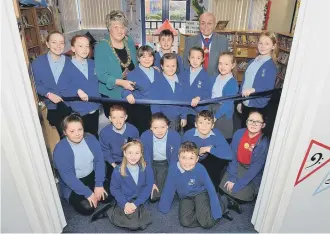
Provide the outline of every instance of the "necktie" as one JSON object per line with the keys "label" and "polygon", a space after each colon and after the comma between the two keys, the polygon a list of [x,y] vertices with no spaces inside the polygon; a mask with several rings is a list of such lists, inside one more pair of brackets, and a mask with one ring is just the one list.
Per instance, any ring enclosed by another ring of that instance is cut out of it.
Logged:
{"label": "necktie", "polygon": [[[204,66],[205,70],[207,70],[209,61],[209,50],[204,44]],[[209,39],[210,38],[205,38],[206,43],[208,43]]]}

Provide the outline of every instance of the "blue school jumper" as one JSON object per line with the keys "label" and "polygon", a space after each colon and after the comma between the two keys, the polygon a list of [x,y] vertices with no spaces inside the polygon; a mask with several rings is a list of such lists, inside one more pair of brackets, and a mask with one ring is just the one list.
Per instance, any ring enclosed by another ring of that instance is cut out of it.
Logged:
{"label": "blue school jumper", "polygon": [[[77,89],[73,83],[73,79],[72,75],[77,69],[72,63],[69,58],[65,56],[65,62],[64,67],[60,76],[57,83],[55,81],[48,59],[47,54],[44,54],[35,59],[32,63],[32,67],[37,93],[41,96],[46,97],[49,92],[53,93],[61,97],[68,97],[77,96]],[[45,98],[44,102],[48,110],[56,109],[57,105],[49,100],[50,99]],[[70,107],[70,102],[65,102],[66,106]]]}
{"label": "blue school jumper", "polygon": [[145,203],[149,197],[151,193],[154,182],[154,177],[152,169],[148,164],[145,169],[139,168],[138,183],[136,184],[127,167],[126,170],[126,176],[122,176],[120,173],[120,166],[116,167],[113,172],[110,184],[110,192],[114,197],[117,203],[120,208],[124,209],[126,202],[133,202],[137,207]]}
{"label": "blue school jumper", "polygon": [[[190,68],[182,73],[181,72],[182,83],[184,88],[184,92],[186,97],[186,101],[192,102],[191,101],[192,99],[198,96],[200,97],[200,100],[209,99],[211,98],[211,90],[210,92],[211,84],[211,80],[207,72],[203,69],[201,69],[201,70],[197,76],[191,86],[190,83]],[[208,106],[207,105],[203,105],[203,106],[198,105],[198,106],[194,108],[190,107],[187,107],[187,114],[190,114],[195,115],[199,112],[203,110],[208,110]]]}
{"label": "blue school jumper", "polygon": [[[93,60],[89,59],[87,59],[88,67],[88,80],[85,76],[76,66],[76,68],[70,75],[72,76],[74,85],[75,85],[77,90],[80,89],[86,93],[89,97],[100,97],[98,83],[98,79],[95,72],[95,64]],[[77,112],[82,116],[83,116],[91,112],[99,109],[100,105],[100,103],[91,102],[77,101],[71,101],[70,104],[73,110],[73,111]]]}
{"label": "blue school jumper", "polygon": [[[53,155],[55,166],[58,171],[60,176],[59,181],[60,188],[63,194],[63,197],[68,201],[69,198],[72,191],[79,195],[83,195],[86,199],[94,192],[89,189],[89,187],[84,185],[76,176],[74,161],[74,154],[72,149],[67,139],[63,138],[55,147]],[[105,176],[105,167],[103,155],[100,145],[95,136],[89,134],[85,134],[84,138],[88,146],[94,157],[95,186],[96,187],[103,187],[103,184]]]}
{"label": "blue school jumper", "polygon": [[[178,151],[181,144],[181,137],[179,133],[171,129],[168,129],[166,145],[166,157],[168,162],[171,163],[176,163],[178,160]],[[144,156],[146,161],[151,165],[152,162],[154,157],[153,154],[153,134],[151,130],[146,130],[141,136],[141,142],[143,143],[144,149]]]}
{"label": "blue school jumper", "polygon": [[[259,68],[257,72],[252,86],[255,90],[255,92],[260,92],[274,89],[277,71],[277,69],[276,65],[272,59],[267,60],[269,61],[264,62],[264,64]],[[257,98],[249,100],[249,107],[261,108],[265,107],[268,103],[270,99],[270,97],[260,97],[262,98]],[[245,73],[240,87],[240,93],[242,92],[242,88],[244,84],[245,80]],[[251,62],[250,60],[248,67],[249,67],[254,60],[252,60]]]}
{"label": "blue school jumper", "polygon": [[150,95],[151,96],[154,89],[154,85],[157,80],[160,79],[161,75],[157,70],[154,70],[154,81],[155,82],[151,83],[148,77],[145,73],[141,68],[137,66],[133,71],[129,72],[127,76],[127,80],[129,80],[135,82],[135,90],[132,91],[128,90],[123,90],[122,93],[122,98],[126,99],[127,95],[133,94],[134,98],[137,99],[150,99]]}
{"label": "blue school jumper", "polygon": [[[178,67],[178,72],[177,70],[176,74],[179,74],[183,72],[184,70],[183,63],[182,59],[180,55],[176,54],[177,55]],[[158,51],[155,55],[154,65],[158,67],[158,68],[162,70],[160,62],[162,56],[161,56],[159,52]]]}
{"label": "blue school jumper", "polygon": [[[153,89],[154,89],[150,98],[150,99],[157,100],[163,100],[184,101],[185,99],[185,95],[184,88],[182,82],[182,78],[181,80],[178,74],[178,82],[175,82],[175,88],[173,93],[173,91],[170,84],[169,83],[163,74],[161,74],[159,79],[157,79],[154,83]],[[174,105],[151,105],[151,110],[152,114],[153,114],[157,112],[161,112],[165,115],[171,120],[175,120],[179,118],[180,116],[180,119],[186,119],[187,113],[187,107]]]}
{"label": "blue school jumper", "polygon": [[105,161],[109,163],[109,164],[122,162],[123,155],[121,147],[126,143],[129,137],[134,139],[138,139],[139,137],[139,133],[136,127],[129,123],[126,123],[126,128],[123,134],[118,133],[113,130],[114,126],[112,124],[108,125],[101,130],[100,135],[100,142],[104,157]]}
{"label": "blue school jumper", "polygon": [[205,191],[207,191],[209,198],[212,217],[216,220],[222,217],[222,211],[219,200],[212,182],[204,166],[198,163],[196,164],[195,168],[190,171],[182,171],[182,169],[178,167],[178,163],[170,165],[168,174],[164,188],[158,205],[158,209],[163,213],[167,213],[170,211],[173,199],[176,191],[178,194],[180,199],[191,197],[199,194]]}
{"label": "blue school jumper", "polygon": [[263,168],[266,161],[268,151],[269,143],[268,139],[265,137],[262,138],[262,133],[260,136],[256,145],[253,150],[250,164],[249,168],[247,172],[244,176],[239,179],[237,177],[237,167],[238,169],[237,153],[239,144],[247,128],[243,128],[236,131],[234,134],[231,145],[232,150],[235,155],[232,160],[227,167],[227,171],[229,175],[228,180],[235,183],[232,192],[237,193],[250,183],[251,181],[255,179],[258,174]]}
{"label": "blue school jumper", "polygon": [[[218,119],[225,115],[227,119],[231,119],[233,118],[234,110],[234,101],[224,101],[218,110],[215,114],[215,118]],[[238,92],[238,84],[235,78],[233,77],[231,78],[230,78],[224,86],[222,92],[222,97],[224,97],[237,94]],[[211,93],[216,82],[217,76],[211,79],[211,90],[210,88]]]}
{"label": "blue school jumper", "polygon": [[[182,142],[191,141],[195,143],[197,145],[198,149],[205,146],[212,146],[210,151],[210,155],[211,154],[218,158],[226,160],[232,160],[233,156],[233,153],[230,147],[225,139],[221,133],[218,129],[212,129],[212,131],[209,137],[205,139],[200,138],[199,136],[195,136],[196,128],[194,128],[185,132],[183,136]],[[202,160],[206,158],[206,156],[202,155],[200,155],[200,160]]]}

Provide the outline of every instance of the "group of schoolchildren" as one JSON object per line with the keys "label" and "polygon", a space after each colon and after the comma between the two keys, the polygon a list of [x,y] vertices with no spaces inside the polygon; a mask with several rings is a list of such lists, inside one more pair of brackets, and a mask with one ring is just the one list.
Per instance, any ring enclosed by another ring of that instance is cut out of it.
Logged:
{"label": "group of schoolchildren", "polygon": [[[94,62],[87,58],[89,53],[89,40],[84,36],[75,36],[70,43],[75,56],[71,59],[63,55],[64,47],[64,36],[57,32],[49,35],[46,42],[50,50],[48,54],[39,57],[32,65],[38,94],[44,97],[48,110],[48,119],[64,137],[56,146],[53,154],[55,167],[58,172],[62,196],[81,214],[90,215],[95,219],[105,212],[114,225],[132,230],[144,229],[153,221],[147,206],[148,202],[158,202],[158,210],[163,213],[169,212],[176,193],[179,198],[179,222],[186,227],[195,227],[212,228],[221,217],[233,220],[228,208],[241,213],[240,201],[253,201],[257,194],[257,188],[253,181],[262,170],[267,157],[268,139],[261,133],[266,124],[263,110],[270,98],[258,98],[238,104],[237,110],[243,114],[245,127],[233,133],[234,101],[229,101],[208,105],[198,105],[203,100],[238,94],[239,90],[238,84],[232,72],[236,64],[234,56],[231,52],[222,53],[219,58],[219,76],[210,78],[203,67],[204,49],[194,46],[189,52],[190,69],[184,71],[181,56],[170,52],[174,38],[171,30],[163,30],[160,35],[159,40],[162,49],[155,54],[150,46],[141,46],[137,53],[139,66],[127,74],[127,79],[134,82],[134,90],[124,90],[121,97],[134,105],[137,99],[162,100],[172,100],[174,105],[150,105],[150,110],[146,111],[149,106],[137,107],[141,117],[129,123],[125,121],[128,117],[126,108],[119,104],[115,104],[110,107],[109,116],[110,124],[102,129],[98,136],[99,103],[88,102],[88,97],[100,97]],[[272,57],[276,42],[269,34],[261,34],[258,47],[260,55],[250,63],[240,90],[243,96],[248,96],[252,93],[273,88],[274,84],[272,80],[274,63]],[[81,101],[62,101],[64,96],[79,96]],[[189,101],[190,106],[175,105],[175,101]],[[106,205],[100,206],[100,202]]]}

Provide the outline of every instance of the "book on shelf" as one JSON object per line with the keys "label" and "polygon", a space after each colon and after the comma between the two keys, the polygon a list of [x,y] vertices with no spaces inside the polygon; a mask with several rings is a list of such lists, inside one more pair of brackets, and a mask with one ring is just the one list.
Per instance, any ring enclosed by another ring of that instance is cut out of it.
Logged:
{"label": "book on shelf", "polygon": [[240,70],[246,70],[247,66],[248,66],[248,62],[247,61],[243,61],[239,63],[238,62],[237,69]]}
{"label": "book on shelf", "polygon": [[248,35],[248,38],[247,39],[249,44],[256,45],[257,44],[259,39],[258,36],[254,35]]}
{"label": "book on shelf", "polygon": [[287,40],[286,49],[290,50],[292,45],[292,42],[293,38],[288,38]]}
{"label": "book on shelf", "polygon": [[279,62],[283,64],[287,65],[289,57],[289,54],[285,52],[280,51],[282,52],[279,53],[278,60]]}

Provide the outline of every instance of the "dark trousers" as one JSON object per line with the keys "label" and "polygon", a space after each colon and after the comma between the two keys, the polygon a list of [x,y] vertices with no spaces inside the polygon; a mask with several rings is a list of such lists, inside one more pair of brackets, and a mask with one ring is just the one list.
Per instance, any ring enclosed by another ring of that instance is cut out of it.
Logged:
{"label": "dark trousers", "polygon": [[154,179],[155,179],[154,183],[155,183],[159,190],[159,194],[156,190],[153,191],[153,195],[151,199],[151,201],[157,201],[159,200],[163,190],[168,172],[168,164],[167,160],[157,161],[154,160],[152,164],[154,175]]}
{"label": "dark trousers", "polygon": [[66,117],[72,113],[72,111],[71,107],[66,106],[64,102],[59,102],[56,109],[48,109],[47,116],[47,120],[49,121],[50,125],[54,126],[58,132],[58,133],[61,139],[62,137],[63,139],[64,135],[62,127],[62,122],[64,119]]}
{"label": "dark trousers", "polygon": [[201,160],[200,164],[201,163],[204,166],[208,173],[211,179],[216,190],[216,192],[220,183],[221,176],[224,168],[227,166],[228,162],[227,160],[220,159],[214,156],[215,155],[208,154],[205,159]]}
{"label": "dark trousers", "polygon": [[150,129],[151,113],[150,107],[149,105],[129,104],[128,107],[128,122],[135,126],[138,130],[140,135],[145,131],[149,129]]}
{"label": "dark trousers", "polygon": [[204,228],[210,228],[214,226],[216,222],[216,220],[214,220],[212,216],[210,202],[209,197],[207,192],[203,192],[195,196],[185,198],[180,200],[179,207],[179,220],[182,226],[187,227],[196,227],[200,226]]}
{"label": "dark trousers", "polygon": [[82,116],[82,118],[84,125],[84,131],[93,134],[98,140],[98,133],[99,115],[99,110],[96,110],[93,114],[89,114]]}
{"label": "dark trousers", "polygon": [[184,132],[185,132],[193,128],[195,128],[195,120],[196,116],[191,114],[188,114],[187,117],[187,125],[183,128]]}
{"label": "dark trousers", "polygon": [[[74,191],[72,191],[69,198],[69,202],[77,212],[83,215],[90,215],[94,212],[94,208],[90,206],[89,201],[84,197],[86,196],[76,194]],[[94,171],[87,176],[79,179],[83,184],[87,186],[93,191],[94,191],[95,183],[95,175]]]}

